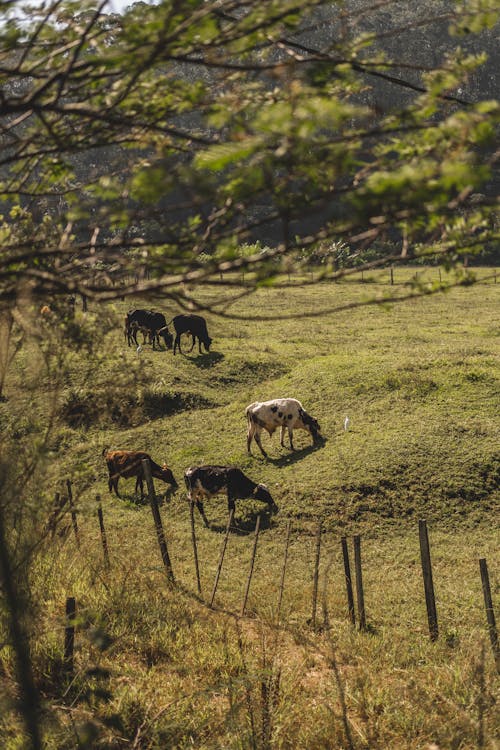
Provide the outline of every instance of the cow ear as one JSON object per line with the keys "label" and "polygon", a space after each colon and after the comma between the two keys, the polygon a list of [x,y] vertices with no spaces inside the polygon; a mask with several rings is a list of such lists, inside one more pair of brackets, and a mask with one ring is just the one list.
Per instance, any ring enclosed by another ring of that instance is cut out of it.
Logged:
{"label": "cow ear", "polygon": [[162,469],[164,470],[168,469],[168,465],[165,463],[162,464]]}

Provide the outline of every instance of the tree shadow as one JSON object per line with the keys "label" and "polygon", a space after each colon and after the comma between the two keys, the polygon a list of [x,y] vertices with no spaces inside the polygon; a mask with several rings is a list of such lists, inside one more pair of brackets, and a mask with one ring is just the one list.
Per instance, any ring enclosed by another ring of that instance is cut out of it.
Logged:
{"label": "tree shadow", "polygon": [[315,444],[307,446],[289,453],[289,454],[280,456],[276,458],[268,456],[264,460],[276,466],[281,467],[291,465],[323,447],[327,440],[323,438],[323,439]]}
{"label": "tree shadow", "polygon": [[225,358],[224,354],[216,351],[202,354],[198,354],[194,357],[188,357],[192,363],[196,365],[199,369],[206,369],[210,368],[214,366]]}

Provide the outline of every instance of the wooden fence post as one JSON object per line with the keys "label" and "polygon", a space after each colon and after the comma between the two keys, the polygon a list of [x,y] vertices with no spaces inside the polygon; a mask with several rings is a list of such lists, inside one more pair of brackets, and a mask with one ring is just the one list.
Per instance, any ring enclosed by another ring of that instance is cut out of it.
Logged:
{"label": "wooden fence post", "polygon": [[433,582],[431,561],[427,527],[425,520],[419,519],[419,535],[422,569],[428,621],[430,637],[432,641],[438,639],[438,624]]}
{"label": "wooden fence post", "polygon": [[500,672],[500,653],[498,640],[498,636],[492,599],[487,562],[485,558],[481,558],[479,561],[482,584],[485,607],[490,640],[497,670]]}
{"label": "wooden fence post", "polygon": [[391,264],[390,271],[390,284],[393,285],[394,283],[394,270],[392,265]]}
{"label": "wooden fence post", "polygon": [[346,537],[342,537],[341,540],[344,568],[348,606],[349,618],[352,624],[355,625],[355,614],[353,592],[349,556],[348,547]]}
{"label": "wooden fence post", "polygon": [[66,606],[65,610],[66,614],[66,620],[64,646],[64,658],[63,665],[64,673],[69,676],[73,674],[74,668],[74,643],[75,625],[74,623],[76,611],[76,601],[74,597],[68,597],[66,600]]}
{"label": "wooden fence post", "polygon": [[358,626],[359,630],[367,630],[364,598],[364,594],[362,576],[361,551],[361,538],[359,534],[353,537],[354,549],[354,556],[356,580],[356,587],[358,611]]}
{"label": "wooden fence post", "polygon": [[287,525],[285,547],[283,564],[281,577],[277,609],[277,623],[279,623],[282,600],[284,589],[285,576],[288,556],[289,541],[290,537],[291,529],[291,522],[292,521],[288,520]]}
{"label": "wooden fence post", "polygon": [[67,479],[66,483],[67,487],[68,497],[72,522],[77,548],[80,549],[80,544],[77,517],[74,505],[72,493],[72,487],[70,479]]}
{"label": "wooden fence post", "polygon": [[197,585],[198,595],[202,593],[200,577],[196,537],[195,531],[194,512],[194,504],[191,500],[190,505],[190,511],[191,533],[194,557],[195,567],[197,581]]}
{"label": "wooden fence post", "polygon": [[149,498],[154,521],[159,545],[162,558],[167,574],[167,579],[170,584],[174,584],[174,576],[169,556],[161,518],[159,510],[152,476],[150,463],[149,459],[143,459],[141,462],[148,489]]}
{"label": "wooden fence post", "polygon": [[231,525],[233,520],[234,514],[234,509],[235,508],[231,509],[224,539],[220,554],[218,565],[215,578],[210,602],[209,606],[212,607],[214,601],[223,562]]}
{"label": "wooden fence post", "polygon": [[245,611],[247,601],[250,588],[251,580],[253,573],[255,559],[261,519],[260,514],[257,517],[255,529],[254,543],[251,558],[250,568],[246,587],[243,601],[241,609],[241,616],[243,616]]}
{"label": "wooden fence post", "polygon": [[110,568],[110,562],[108,550],[107,539],[104,525],[103,514],[101,503],[101,496],[96,494],[97,508],[97,513],[99,521],[101,538],[102,543],[105,566],[108,571]]}
{"label": "wooden fence post", "polygon": [[321,543],[322,523],[320,520],[318,523],[316,535],[316,546],[314,570],[313,583],[312,612],[311,624],[314,631],[316,629],[316,621],[317,599],[318,590],[319,570]]}

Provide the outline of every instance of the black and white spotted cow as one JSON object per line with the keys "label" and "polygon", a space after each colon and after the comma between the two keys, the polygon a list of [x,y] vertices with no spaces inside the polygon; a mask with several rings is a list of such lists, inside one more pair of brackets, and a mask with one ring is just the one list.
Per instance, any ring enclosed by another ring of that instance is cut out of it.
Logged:
{"label": "black and white spotted cow", "polygon": [[254,438],[263,455],[267,457],[267,453],[263,448],[261,442],[261,433],[264,428],[271,437],[278,427],[280,428],[280,443],[284,448],[284,440],[285,428],[289,432],[290,448],[294,451],[293,440],[293,429],[303,429],[310,433],[315,445],[322,441],[321,430],[318,421],[307,413],[298,400],[291,398],[282,398],[263,402],[256,402],[249,405],[246,409],[246,415],[248,424],[247,439],[247,451],[251,454],[251,443]]}
{"label": "black and white spotted cow", "polygon": [[267,503],[270,507],[272,512],[277,512],[278,509],[267,487],[263,484],[257,484],[247,477],[239,468],[215,465],[204,465],[202,466],[192,466],[186,470],[184,477],[190,503],[195,503],[203,519],[205,526],[209,526],[203,504],[203,500],[226,491],[229,512],[235,508],[235,499],[255,499]]}

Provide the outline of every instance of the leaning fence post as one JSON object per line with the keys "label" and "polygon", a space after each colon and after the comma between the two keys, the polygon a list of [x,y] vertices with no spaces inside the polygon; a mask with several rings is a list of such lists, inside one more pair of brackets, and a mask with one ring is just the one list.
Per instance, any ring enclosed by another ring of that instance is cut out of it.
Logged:
{"label": "leaning fence post", "polygon": [[174,583],[174,577],[165,537],[163,527],[156,497],[149,459],[142,459],[142,465],[145,479],[147,484],[150,503],[156,530],[162,558],[166,570],[169,583]]}
{"label": "leaning fence post", "polygon": [[352,624],[355,625],[355,614],[353,592],[348,547],[346,537],[342,537],[341,540],[344,568],[346,587],[348,606],[349,617]]}
{"label": "leaning fence post", "polygon": [[485,606],[487,620],[490,639],[497,669],[500,673],[500,653],[498,640],[498,636],[492,599],[487,562],[485,558],[481,558],[479,561],[482,584]]}
{"label": "leaning fence post", "polygon": [[77,517],[74,505],[72,493],[72,487],[70,479],[67,479],[66,483],[67,487],[68,497],[71,515],[73,529],[74,531],[77,548],[80,549],[80,544]]}
{"label": "leaning fence post", "polygon": [[291,526],[291,520],[288,520],[287,525],[285,547],[283,564],[281,577],[277,609],[277,623],[279,623],[284,586],[286,569],[287,564],[289,543],[290,538]]}
{"label": "leaning fence post", "polygon": [[104,525],[103,514],[101,503],[101,496],[96,494],[97,508],[97,513],[99,521],[100,529],[101,539],[103,550],[104,560],[106,569],[110,570],[110,562],[108,550],[107,539]]}
{"label": "leaning fence post", "polygon": [[196,537],[195,531],[194,512],[194,504],[191,500],[190,505],[190,511],[191,533],[194,557],[195,567],[197,581],[197,585],[198,595],[202,593],[200,577]]}
{"label": "leaning fence post", "polygon": [[66,606],[65,610],[66,614],[66,620],[64,646],[64,656],[63,667],[66,675],[72,675],[74,670],[74,641],[75,627],[76,601],[74,597],[68,597],[66,600]]}
{"label": "leaning fence post", "polygon": [[319,568],[321,544],[322,523],[320,519],[318,523],[316,535],[316,546],[315,559],[313,583],[312,612],[311,624],[314,631],[316,629],[316,621],[317,599],[318,590]]}
{"label": "leaning fence post", "polygon": [[215,578],[210,602],[209,606],[212,607],[214,601],[219,579],[223,563],[226,548],[230,531],[230,529],[233,519],[234,513],[234,509],[235,508],[231,509],[224,539],[220,554],[218,565]]}
{"label": "leaning fence post", "polygon": [[358,626],[359,630],[366,630],[367,628],[366,621],[362,575],[361,552],[361,539],[360,535],[353,536],[355,569],[356,579],[356,587],[359,623]]}
{"label": "leaning fence post", "polygon": [[247,601],[253,572],[256,553],[258,539],[260,526],[260,513],[257,517],[255,529],[254,543],[251,558],[250,568],[246,587],[243,601],[241,609],[241,616],[243,616],[245,611]]}
{"label": "leaning fence post", "polygon": [[430,637],[432,641],[438,639],[438,624],[434,590],[432,572],[428,534],[426,520],[419,519],[419,535],[422,569],[428,621]]}

